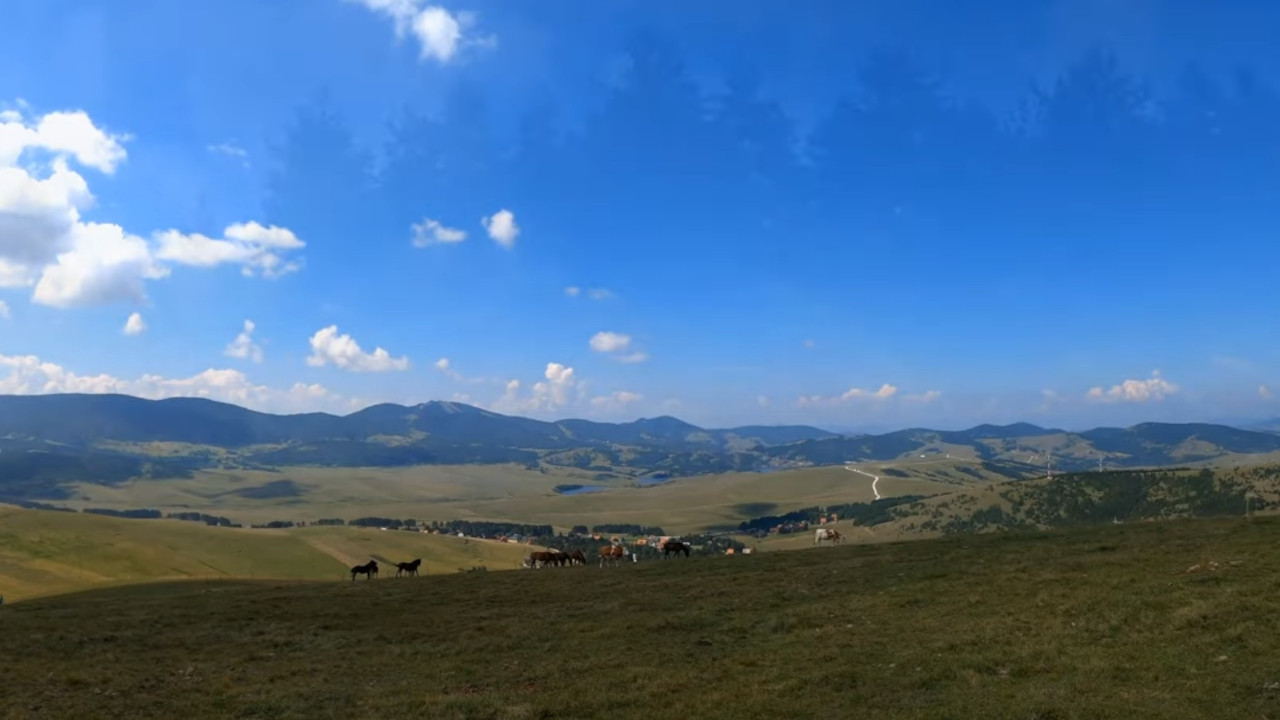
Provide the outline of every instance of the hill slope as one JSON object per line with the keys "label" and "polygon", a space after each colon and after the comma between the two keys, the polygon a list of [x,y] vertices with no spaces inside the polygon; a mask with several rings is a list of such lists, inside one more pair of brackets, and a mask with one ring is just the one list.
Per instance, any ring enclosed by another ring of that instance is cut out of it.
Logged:
{"label": "hill slope", "polygon": [[843,716],[846,708],[874,718],[1242,718],[1280,715],[1274,659],[1280,651],[1273,565],[1280,521],[1186,521],[1026,535],[1008,534],[914,543],[643,563],[604,570],[592,567],[532,572],[474,573],[420,579],[314,583],[218,582],[122,588],[0,606],[0,658],[5,658],[0,704],[14,720],[98,717],[163,718],[264,717],[297,718],[379,717],[648,719],[662,716],[719,719]]}
{"label": "hill slope", "polygon": [[529,547],[484,541],[463,542],[455,537],[341,527],[312,527],[284,530],[221,528],[174,520],[130,520],[97,515],[29,510],[0,505],[0,594],[8,601],[80,590],[97,586],[169,579],[260,578],[306,580],[343,579],[349,566],[378,557],[400,562],[422,557],[422,573],[439,574],[485,564],[492,568],[517,568]]}

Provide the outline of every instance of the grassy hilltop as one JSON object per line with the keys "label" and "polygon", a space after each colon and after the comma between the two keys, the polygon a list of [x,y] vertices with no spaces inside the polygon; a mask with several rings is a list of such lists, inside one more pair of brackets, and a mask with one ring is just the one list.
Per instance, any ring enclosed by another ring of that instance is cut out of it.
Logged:
{"label": "grassy hilltop", "polygon": [[225,581],[125,587],[17,603],[0,608],[0,705],[9,718],[326,718],[422,716],[436,718],[826,718],[1235,718],[1280,716],[1280,576],[1276,572],[1280,518],[1173,521],[1036,533],[1009,533],[747,556],[657,561],[612,569],[584,568],[480,573],[369,582]]}

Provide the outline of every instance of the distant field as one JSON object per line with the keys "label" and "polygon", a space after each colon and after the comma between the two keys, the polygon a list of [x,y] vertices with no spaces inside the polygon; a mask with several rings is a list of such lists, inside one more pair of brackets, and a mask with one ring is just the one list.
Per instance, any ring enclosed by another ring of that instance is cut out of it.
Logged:
{"label": "distant field", "polygon": [[839,718],[913,719],[990,718],[997,720],[1280,718],[1280,583],[1274,569],[1280,554],[1280,517],[1156,522],[1039,533],[1010,533],[743,556],[648,562],[611,569],[582,568],[464,574],[397,581],[300,583],[235,581],[138,586],[0,606],[0,706],[13,720],[76,718],[286,718],[425,717],[445,720],[561,718],[588,720]]}
{"label": "distant field", "polygon": [[[598,483],[591,472],[561,469],[545,474],[514,466],[482,466],[470,465],[397,468],[283,468],[278,471],[200,472],[191,480],[135,481],[119,487],[77,485],[75,500],[62,503],[72,507],[156,508],[166,512],[199,511],[246,523],[263,523],[273,520],[312,520],[324,517],[354,518],[364,516],[411,518],[421,521],[461,519],[527,522],[568,528],[576,524],[621,523],[660,525],[671,532],[688,532],[719,525],[734,525],[748,518],[816,505],[873,500],[872,479],[837,466],[801,469],[769,473],[732,473],[682,478],[650,487],[634,487],[630,478]],[[957,484],[980,481],[954,469],[975,464],[954,462],[928,465],[897,464],[909,477],[883,477],[876,487],[882,496],[953,491]],[[552,489],[561,484],[601,485],[605,491],[578,495],[559,495]]]}
{"label": "distant field", "polygon": [[101,585],[172,579],[217,578],[344,579],[349,566],[376,556],[400,562],[422,557],[424,573],[446,573],[483,564],[493,569],[517,568],[530,548],[517,545],[436,535],[344,527],[314,527],[285,530],[258,530],[208,527],[202,524],[172,520],[135,520],[83,514],[26,510],[0,505],[0,593],[7,601],[80,590]]}

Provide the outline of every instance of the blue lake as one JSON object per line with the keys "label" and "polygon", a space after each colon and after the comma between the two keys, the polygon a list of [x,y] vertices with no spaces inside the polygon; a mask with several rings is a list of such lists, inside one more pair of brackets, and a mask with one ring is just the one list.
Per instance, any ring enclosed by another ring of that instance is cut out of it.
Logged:
{"label": "blue lake", "polygon": [[635,482],[641,487],[647,487],[662,484],[670,481],[673,479],[668,476],[653,476],[640,478]]}

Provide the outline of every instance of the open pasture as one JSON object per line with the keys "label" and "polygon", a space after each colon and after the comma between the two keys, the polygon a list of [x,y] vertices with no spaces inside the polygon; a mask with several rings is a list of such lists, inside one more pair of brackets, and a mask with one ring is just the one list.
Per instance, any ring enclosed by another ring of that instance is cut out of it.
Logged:
{"label": "open pasture", "polygon": [[417,717],[508,720],[560,717],[619,720],[676,717],[718,719],[863,717],[932,719],[1257,718],[1280,716],[1280,552],[1280,518],[1153,522],[1040,533],[1010,533],[741,556],[650,562],[605,569],[593,567],[483,573],[367,582],[202,582],[115,588],[0,607],[0,705],[11,718]]}
{"label": "open pasture", "polygon": [[[329,517],[352,519],[365,516],[411,518],[421,521],[463,519],[549,524],[566,529],[578,524],[627,523],[661,526],[671,532],[688,532],[738,523],[752,517],[830,503],[869,501],[875,498],[870,478],[835,465],[765,473],[744,472],[679,478],[649,487],[637,487],[629,477],[605,482],[592,480],[594,474],[560,468],[545,474],[515,466],[479,466],[471,465],[394,468],[283,468],[278,471],[201,472],[186,480],[135,481],[116,487],[78,485],[75,499],[62,503],[72,507],[155,508],[166,512],[193,511],[228,517],[237,522],[262,524],[274,520],[308,521]],[[876,487],[882,496],[947,492],[955,489],[954,482],[932,480],[926,472],[913,469],[907,477],[883,476]],[[604,487],[603,491],[574,495],[554,493],[555,485],[582,484]]]}

